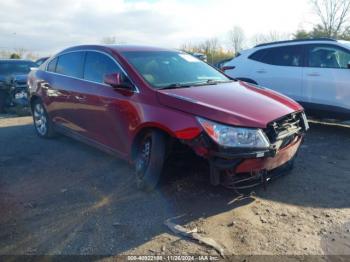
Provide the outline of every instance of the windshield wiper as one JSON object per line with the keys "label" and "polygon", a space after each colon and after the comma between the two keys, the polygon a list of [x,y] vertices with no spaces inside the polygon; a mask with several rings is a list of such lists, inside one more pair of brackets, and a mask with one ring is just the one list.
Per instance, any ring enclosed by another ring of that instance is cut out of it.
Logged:
{"label": "windshield wiper", "polygon": [[220,82],[218,82],[218,81],[210,79],[209,79],[207,80],[206,80],[194,83],[193,86],[200,86],[211,85],[215,85]]}
{"label": "windshield wiper", "polygon": [[224,83],[228,83],[234,81],[232,80],[221,80],[209,79],[205,82],[208,84],[213,84]]}
{"label": "windshield wiper", "polygon": [[169,84],[171,85],[164,86],[158,89],[161,89],[159,90],[170,89],[183,88],[187,88],[193,86],[190,84],[183,84],[179,83],[175,83],[173,84]]}
{"label": "windshield wiper", "polygon": [[206,80],[197,82],[189,83],[176,83],[170,84],[166,86],[160,88],[158,88],[162,90],[165,89],[169,89],[184,88],[188,88],[194,86],[214,85],[215,85],[219,83],[226,83],[234,81],[232,80],[222,80],[208,79]]}

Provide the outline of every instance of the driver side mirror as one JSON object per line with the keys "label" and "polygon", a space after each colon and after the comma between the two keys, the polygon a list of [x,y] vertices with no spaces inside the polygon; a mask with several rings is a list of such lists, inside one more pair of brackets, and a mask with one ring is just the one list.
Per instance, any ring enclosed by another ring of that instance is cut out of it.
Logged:
{"label": "driver side mirror", "polygon": [[104,77],[104,83],[113,87],[114,88],[119,88],[132,89],[132,85],[130,81],[124,74],[120,73],[114,73],[110,74],[106,74]]}
{"label": "driver side mirror", "polygon": [[347,67],[349,70],[350,68],[350,62],[348,62]]}

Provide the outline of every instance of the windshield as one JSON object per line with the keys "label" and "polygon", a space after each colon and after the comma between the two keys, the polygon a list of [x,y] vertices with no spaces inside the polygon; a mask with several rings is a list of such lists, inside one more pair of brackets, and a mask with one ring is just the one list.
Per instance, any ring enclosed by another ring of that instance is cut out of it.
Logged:
{"label": "windshield", "polygon": [[131,51],[129,52],[122,52],[123,55],[128,61],[142,76],[150,85],[157,89],[165,88],[172,85],[180,87],[183,85],[189,85],[204,84],[215,81],[216,82],[223,82],[230,81],[228,78],[207,64],[196,58],[188,54],[180,52],[164,51],[147,51],[143,52]]}
{"label": "windshield", "polygon": [[7,76],[17,74],[27,74],[30,72],[30,68],[33,67],[37,67],[37,66],[34,62],[26,61],[0,61],[0,75],[5,76]]}

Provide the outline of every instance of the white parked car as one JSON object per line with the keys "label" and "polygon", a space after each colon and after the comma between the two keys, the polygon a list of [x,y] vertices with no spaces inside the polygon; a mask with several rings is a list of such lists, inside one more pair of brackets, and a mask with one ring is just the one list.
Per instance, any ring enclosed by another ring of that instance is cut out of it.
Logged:
{"label": "white parked car", "polygon": [[291,40],[258,45],[251,49],[243,51],[235,58],[224,65],[222,69],[229,76],[275,90],[288,96],[301,103],[311,115],[319,116],[327,118],[337,118],[350,120],[350,42],[330,39],[307,39],[305,40]]}

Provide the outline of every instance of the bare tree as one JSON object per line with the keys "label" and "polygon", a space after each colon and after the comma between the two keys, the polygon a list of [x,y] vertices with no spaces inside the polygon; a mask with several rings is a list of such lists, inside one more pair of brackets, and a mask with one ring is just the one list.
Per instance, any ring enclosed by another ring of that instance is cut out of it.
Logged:
{"label": "bare tree", "polygon": [[313,7],[315,13],[320,20],[322,28],[325,33],[328,37],[336,37],[342,34],[343,32],[348,30],[349,26],[348,20],[349,16],[350,6],[350,0],[310,0]]}
{"label": "bare tree", "polygon": [[204,53],[209,54],[213,52],[219,47],[219,42],[217,38],[211,38],[206,40],[200,45],[202,50],[203,50]]}
{"label": "bare tree", "polygon": [[23,58],[23,57],[27,50],[24,48],[14,48],[14,52],[16,55],[17,53],[19,57],[22,58]]}
{"label": "bare tree", "polygon": [[222,47],[218,38],[211,38],[199,43],[195,44],[188,42],[185,43],[180,46],[180,49],[186,52],[193,53],[202,53],[206,55],[207,57],[207,61],[212,64],[224,59],[231,58],[233,57],[233,53],[229,50],[226,50]]}
{"label": "bare tree", "polygon": [[186,42],[181,45],[179,49],[184,51],[187,52],[193,53],[196,52],[202,52],[201,48],[201,44],[193,44],[190,42]]}
{"label": "bare tree", "polygon": [[40,58],[40,57],[39,55],[32,52],[27,52],[25,56],[26,59],[32,60],[34,61]]}
{"label": "bare tree", "polygon": [[236,26],[230,31],[229,31],[228,35],[230,47],[233,49],[234,53],[235,54],[239,53],[243,48],[244,40],[245,42],[245,37],[243,29],[240,27]]}
{"label": "bare tree", "polygon": [[219,50],[221,48],[220,45],[218,38],[214,37],[206,40],[202,43],[200,45],[200,52],[202,52],[207,55],[208,61],[209,63],[213,63],[215,55]]}
{"label": "bare tree", "polygon": [[264,43],[279,41],[292,39],[291,38],[291,35],[287,33],[283,33],[275,31],[270,31],[269,33],[265,34],[257,34],[253,36],[252,41],[253,44],[256,45]]}
{"label": "bare tree", "polygon": [[0,52],[0,58],[3,59],[8,59],[10,57],[11,53],[11,52],[7,50],[3,50],[1,51]]}

